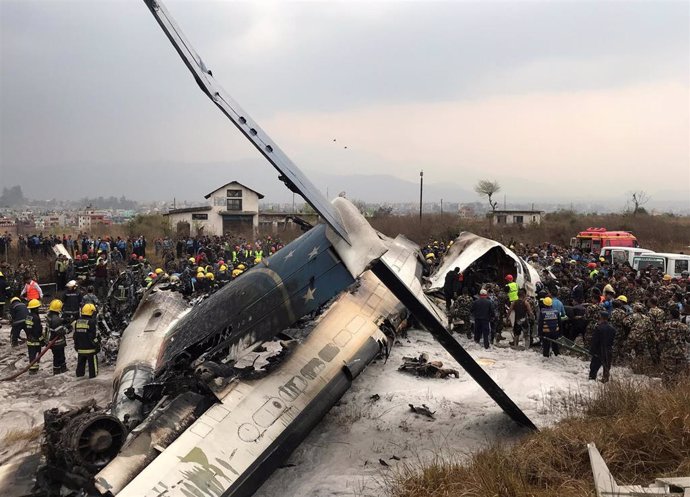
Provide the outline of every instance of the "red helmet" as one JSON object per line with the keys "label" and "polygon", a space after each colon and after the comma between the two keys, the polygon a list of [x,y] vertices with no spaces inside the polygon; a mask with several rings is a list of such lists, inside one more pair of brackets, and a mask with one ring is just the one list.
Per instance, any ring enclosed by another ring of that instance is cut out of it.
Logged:
{"label": "red helmet", "polygon": [[513,281],[513,277],[512,274],[509,274],[505,276],[505,280],[509,282],[512,282]]}
{"label": "red helmet", "polygon": [[131,253],[131,258],[132,260],[136,260],[137,259],[137,255],[133,253],[132,255]]}
{"label": "red helmet", "polygon": [[225,264],[224,259],[223,261],[222,259],[218,261],[218,265],[222,265]]}
{"label": "red helmet", "polygon": [[593,269],[597,267],[597,264],[595,262],[591,262],[587,264],[587,267],[591,269]]}
{"label": "red helmet", "polygon": [[143,261],[144,259],[144,257],[143,256],[139,256],[138,259],[139,261]]}
{"label": "red helmet", "polygon": [[88,260],[88,258],[87,254],[83,254],[81,257],[82,260]]}

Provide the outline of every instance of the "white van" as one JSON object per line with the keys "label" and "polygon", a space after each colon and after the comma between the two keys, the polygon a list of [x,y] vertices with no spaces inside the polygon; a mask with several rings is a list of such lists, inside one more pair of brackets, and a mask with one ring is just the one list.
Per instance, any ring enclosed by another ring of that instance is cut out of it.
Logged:
{"label": "white van", "polygon": [[654,253],[644,254],[634,257],[632,267],[639,272],[644,271],[652,267],[655,267],[674,278],[681,277],[681,272],[690,270],[690,255],[683,254],[661,253]]}
{"label": "white van", "polygon": [[653,253],[653,251],[649,249],[645,249],[637,247],[622,247],[610,246],[608,247],[603,247],[601,250],[600,256],[605,258],[607,262],[623,264],[627,262],[632,266],[634,257],[646,254]]}

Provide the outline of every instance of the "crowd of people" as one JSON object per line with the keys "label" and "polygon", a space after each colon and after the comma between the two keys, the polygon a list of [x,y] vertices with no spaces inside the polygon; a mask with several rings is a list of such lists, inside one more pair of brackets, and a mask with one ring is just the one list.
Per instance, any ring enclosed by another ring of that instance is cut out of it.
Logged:
{"label": "crowd of people", "polygon": [[[0,268],[0,319],[6,318],[11,327],[10,342],[14,348],[25,342],[28,350],[29,374],[37,374],[39,370],[38,354],[48,343],[53,356],[53,375],[67,372],[65,353],[67,338],[71,334],[77,357],[76,375],[85,376],[87,367],[90,378],[98,375],[98,354],[100,350],[102,321],[109,319],[124,325],[132,315],[144,290],[159,281],[190,298],[212,293],[283,247],[282,241],[268,236],[251,241],[244,238],[216,237],[186,237],[174,241],[168,238],[154,240],[156,265],[146,258],[147,241],[143,236],[124,239],[117,237],[91,237],[85,234],[78,237],[37,237],[40,247],[45,242],[54,258],[54,278],[56,291],[50,300],[45,297],[33,265],[24,263],[14,266],[4,262]],[[39,314],[39,309],[47,305],[49,310],[43,321]],[[62,244],[55,257],[53,247]],[[29,247],[35,246],[31,235]],[[16,284],[17,276],[21,277],[21,284]],[[9,273],[13,276],[12,285],[8,277]]]}
{"label": "crowd of people", "polygon": [[488,348],[491,343],[503,339],[502,330],[508,325],[512,330],[512,346],[518,346],[523,338],[525,347],[540,346],[544,357],[560,354],[562,345],[571,350],[587,351],[591,357],[590,379],[596,379],[599,371],[603,368],[603,381],[608,381],[612,364],[628,364],[637,372],[660,373],[665,382],[670,382],[688,371],[686,344],[690,339],[690,278],[686,271],[676,278],[652,268],[639,273],[627,263],[615,262],[580,250],[545,244],[535,247],[511,242],[510,248],[538,270],[541,278],[532,296],[516,284],[516,272],[503,275],[503,281],[483,280],[477,275],[482,273],[473,266],[461,272],[459,268],[449,271],[445,280],[444,291],[450,322],[458,325],[459,330]]}
{"label": "crowd of people", "polygon": [[[595,379],[603,367],[603,381],[608,381],[611,364],[628,364],[637,372],[660,372],[666,382],[688,371],[686,343],[690,338],[690,281],[687,273],[673,279],[653,268],[639,273],[628,264],[606,260],[594,254],[546,243],[537,247],[510,242],[510,248],[539,271],[541,281],[533,288],[520,288],[515,271],[499,274],[498,269],[473,265],[461,271],[457,267],[446,274],[444,292],[450,325],[485,347],[504,339],[503,330],[509,328],[513,347],[540,347],[544,357],[561,354],[563,345],[571,350],[586,350],[592,357],[590,378]],[[81,234],[76,237],[44,237],[40,235],[19,238],[16,243],[32,254],[43,254],[43,248],[61,244],[64,249],[54,260],[54,276],[57,292],[52,300],[45,299],[34,265],[26,262],[13,267],[4,262],[0,268],[0,318],[9,310],[12,346],[18,346],[23,331],[31,362],[45,343],[52,342],[54,375],[66,371],[64,356],[65,337],[72,332],[78,357],[77,374],[95,376],[98,368],[99,324],[105,307],[123,323],[132,315],[143,289],[163,280],[189,298],[213,292],[284,246],[282,242],[269,236],[254,240],[213,236],[160,238],[153,241],[155,265],[148,258],[146,237],[97,237]],[[425,274],[433,272],[453,242],[430,241],[421,251],[426,264]],[[36,317],[41,305],[49,306],[44,329]],[[30,374],[39,371],[37,362],[31,366]],[[6,277],[14,274],[14,284]]]}

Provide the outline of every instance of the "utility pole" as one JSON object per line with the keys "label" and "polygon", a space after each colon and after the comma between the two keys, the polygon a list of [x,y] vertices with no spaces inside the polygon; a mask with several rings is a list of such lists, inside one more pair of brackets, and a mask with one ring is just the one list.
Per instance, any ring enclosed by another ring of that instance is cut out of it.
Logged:
{"label": "utility pole", "polygon": [[422,219],[423,194],[423,170],[421,170],[420,173],[420,196],[419,213],[420,223]]}
{"label": "utility pole", "polygon": [[441,198],[440,205],[440,209],[442,215],[443,213],[443,199]]}

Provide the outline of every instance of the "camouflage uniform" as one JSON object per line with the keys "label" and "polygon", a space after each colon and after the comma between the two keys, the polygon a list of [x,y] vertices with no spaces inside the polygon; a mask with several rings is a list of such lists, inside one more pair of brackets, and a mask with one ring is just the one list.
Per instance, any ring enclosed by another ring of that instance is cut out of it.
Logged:
{"label": "camouflage uniform", "polygon": [[470,311],[473,301],[472,297],[465,295],[461,295],[452,303],[450,311],[450,319],[453,321],[457,321],[462,320],[463,323],[460,328],[460,331],[471,337],[470,318],[471,313]]}
{"label": "camouflage uniform", "polygon": [[690,335],[690,331],[688,325],[684,324],[677,320],[669,320],[662,327],[662,332],[663,340],[661,352],[662,379],[666,385],[672,384],[675,379],[687,371],[687,358],[686,343]]}
{"label": "camouflage uniform", "polygon": [[610,324],[616,329],[616,338],[614,344],[614,352],[613,357],[618,358],[623,358],[625,350],[627,346],[627,338],[629,333],[629,329],[626,325],[626,321],[628,316],[624,309],[616,308],[611,313],[609,320]]}
{"label": "camouflage uniform", "polygon": [[649,310],[649,316],[651,323],[651,332],[648,336],[648,348],[651,360],[654,365],[659,364],[662,344],[664,340],[663,333],[663,326],[666,318],[663,310],[658,307],[655,307]]}
{"label": "camouflage uniform", "polygon": [[589,350],[594,329],[598,323],[599,318],[599,314],[603,309],[600,305],[591,303],[586,305],[585,310],[585,319],[587,323],[587,327],[583,338],[584,342],[584,346]]}
{"label": "camouflage uniform", "polygon": [[558,290],[557,295],[558,299],[565,305],[569,305],[572,303],[571,300],[571,290],[565,286],[561,286]]}

